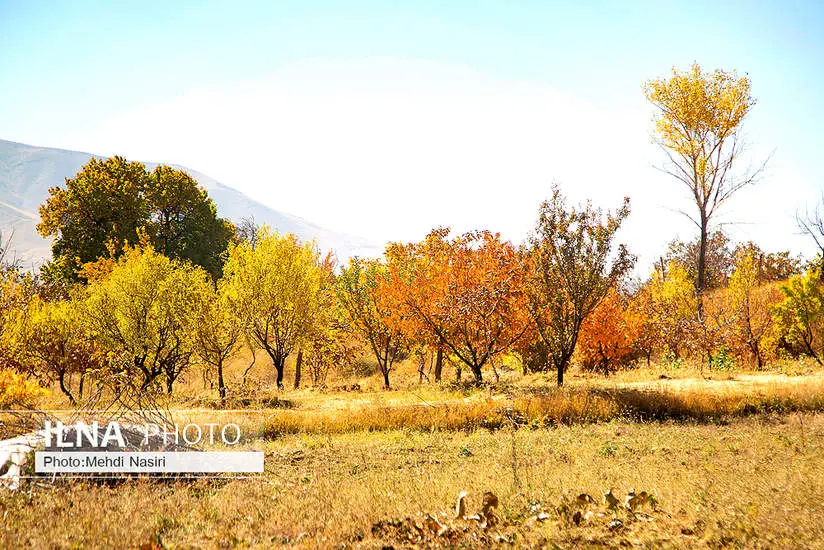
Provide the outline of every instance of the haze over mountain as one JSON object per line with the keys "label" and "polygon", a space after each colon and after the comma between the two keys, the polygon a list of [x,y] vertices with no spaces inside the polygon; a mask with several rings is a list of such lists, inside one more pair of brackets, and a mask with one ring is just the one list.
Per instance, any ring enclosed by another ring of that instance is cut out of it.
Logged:
{"label": "haze over mountain", "polygon": [[[13,233],[11,245],[12,253],[27,267],[40,265],[51,256],[50,242],[37,234],[36,226],[40,219],[38,212],[39,206],[47,199],[49,187],[64,185],[65,178],[74,176],[92,157],[104,158],[87,153],[28,145],[0,139],[0,231],[4,241]],[[209,194],[216,204],[219,215],[237,222],[246,217],[253,217],[257,223],[264,223],[283,233],[293,233],[305,240],[314,238],[323,251],[334,250],[342,261],[353,255],[372,256],[380,253],[380,246],[365,239],[335,232],[298,217],[275,210],[252,199],[246,195],[201,173],[182,166],[174,166],[188,172]],[[151,170],[157,164],[146,162]]]}

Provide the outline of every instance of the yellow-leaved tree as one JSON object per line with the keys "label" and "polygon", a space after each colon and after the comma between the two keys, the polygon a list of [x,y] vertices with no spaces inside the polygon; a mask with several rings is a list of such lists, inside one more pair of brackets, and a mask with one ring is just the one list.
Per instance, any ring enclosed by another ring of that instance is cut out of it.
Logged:
{"label": "yellow-leaved tree", "polygon": [[127,378],[118,382],[119,389],[125,389],[135,378],[139,379],[139,391],[146,391],[161,375],[165,380],[167,393],[171,394],[174,382],[190,366],[195,346],[194,330],[199,320],[197,305],[202,294],[208,293],[211,280],[206,271],[189,263],[171,259],[157,252],[150,245],[142,248],[127,248],[107,276],[91,283],[87,290],[88,294],[83,307],[83,317],[89,332],[106,351],[108,361],[116,373],[125,374]]}
{"label": "yellow-leaved tree", "polygon": [[89,335],[82,322],[77,302],[71,299],[51,301],[45,301],[35,295],[24,308],[12,310],[2,336],[6,348],[12,350],[17,364],[24,370],[49,383],[57,381],[60,389],[74,405],[77,401],[67,378],[73,374],[80,374],[79,396],[83,395],[83,379],[88,372],[101,367],[103,357],[100,349]]}
{"label": "yellow-leaved tree", "polygon": [[243,325],[232,309],[226,280],[222,279],[218,281],[217,288],[209,287],[196,294],[197,302],[196,308],[198,320],[193,331],[196,355],[205,366],[207,371],[214,369],[214,374],[217,379],[218,390],[220,399],[225,401],[227,394],[226,384],[224,376],[224,368],[228,361],[237,355],[242,348]]}
{"label": "yellow-leaved tree", "polygon": [[314,313],[319,306],[321,293],[325,283],[325,277],[319,252],[314,242],[301,243],[295,235],[273,233],[264,225],[258,230],[254,248],[249,241],[230,246],[229,257],[224,269],[227,298],[233,311],[240,319],[251,342],[269,355],[277,373],[277,386],[282,387],[286,359],[302,342],[309,332]]}
{"label": "yellow-leaved tree", "polygon": [[25,375],[6,369],[0,368],[0,409],[11,409],[16,407],[25,408],[30,408],[36,405],[39,400],[49,394],[48,390],[44,389],[34,380],[27,379]]}
{"label": "yellow-leaved tree", "polygon": [[696,299],[695,290],[686,269],[679,262],[671,262],[664,270],[656,269],[637,298],[637,306],[644,320],[641,330],[642,338],[647,342],[651,349],[671,354],[677,359],[687,343],[691,325],[696,313]]}
{"label": "yellow-leaved tree", "polygon": [[817,269],[809,269],[805,274],[792,276],[787,282],[780,287],[783,297],[782,301],[775,306],[773,313],[776,330],[786,339],[788,343],[799,347],[805,353],[811,356],[820,364],[824,364],[824,284],[820,283],[821,277]]}
{"label": "yellow-leaved tree", "polygon": [[764,165],[754,171],[737,169],[744,147],[741,137],[742,124],[756,102],[751,94],[751,82],[747,76],[740,76],[734,71],[717,70],[705,73],[698,64],[693,64],[689,70],[683,72],[673,69],[671,77],[648,81],[645,86],[646,99],[656,107],[655,122],[655,139],[667,156],[668,162],[662,169],[686,187],[696,207],[693,214],[684,213],[695,223],[700,232],[695,284],[699,297],[698,307],[701,308],[700,295],[707,287],[706,259],[710,225],[722,205],[737,191],[756,180]]}
{"label": "yellow-leaved tree", "polygon": [[375,357],[386,388],[390,387],[389,376],[396,359],[402,351],[406,349],[408,343],[403,330],[392,318],[401,312],[390,299],[391,293],[385,292],[389,285],[389,271],[386,265],[378,260],[368,260],[353,258],[337,277],[336,284],[337,298],[352,328],[369,347]]}
{"label": "yellow-leaved tree", "polygon": [[743,350],[748,358],[759,370],[763,368],[765,362],[775,350],[776,339],[771,312],[774,305],[780,301],[782,296],[777,283],[773,282],[762,283],[759,279],[760,269],[758,259],[751,251],[744,251],[736,260],[735,268],[730,278],[728,290],[730,308],[735,316],[735,321],[729,332],[733,351],[740,355]]}
{"label": "yellow-leaved tree", "polygon": [[0,263],[0,368],[21,368],[17,361],[18,351],[16,339],[7,336],[8,330],[16,312],[23,308],[33,297],[35,293],[35,287],[33,277],[29,274],[22,274],[16,269],[7,269]]}

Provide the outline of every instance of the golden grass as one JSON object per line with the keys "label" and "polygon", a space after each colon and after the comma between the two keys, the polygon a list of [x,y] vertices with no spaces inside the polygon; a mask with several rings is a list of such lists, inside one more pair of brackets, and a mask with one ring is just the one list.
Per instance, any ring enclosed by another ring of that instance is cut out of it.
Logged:
{"label": "golden grass", "polygon": [[425,404],[388,405],[381,401],[346,408],[275,410],[268,411],[264,434],[267,438],[297,433],[333,434],[357,431],[379,431],[401,429],[427,431],[473,430],[479,428],[495,430],[515,424],[520,425],[543,426],[611,421],[619,418],[644,421],[669,419],[709,421],[762,413],[813,412],[824,411],[824,380],[814,379],[805,383],[789,384],[774,383],[715,391],[705,387],[681,389],[650,388],[540,388],[516,393],[484,396],[480,394],[457,401],[435,401]]}
{"label": "golden grass", "polygon": [[[137,548],[152,541],[164,548],[273,548],[409,547],[419,542],[406,539],[405,518],[421,522],[423,513],[432,513],[455,529],[450,538],[431,537],[421,543],[432,546],[496,546],[582,548],[824,548],[824,460],[824,415],[795,413],[734,419],[727,425],[673,422],[636,423],[623,421],[519,430],[426,433],[405,430],[331,435],[292,435],[262,444],[268,458],[263,479],[160,482],[133,480],[112,485],[90,482],[31,485],[17,494],[0,493],[0,548]],[[647,510],[653,521],[633,520],[626,512],[607,513],[602,505],[592,509],[606,515],[574,525],[565,510],[563,496],[587,492],[597,498],[611,486],[621,497],[630,487],[651,492],[659,503],[658,511]],[[459,491],[469,491],[469,512],[477,511],[483,491],[492,491],[500,498],[499,524],[485,532],[469,522],[449,519]],[[614,515],[624,523],[621,529],[609,530],[608,523]],[[540,510],[549,515],[543,524],[531,519]]]}
{"label": "golden grass", "polygon": [[[242,446],[266,451],[266,473],[259,479],[164,481],[141,479],[110,483],[57,481],[32,483],[14,495],[0,491],[0,547],[67,548],[136,548],[152,542],[163,548],[266,548],[282,545],[303,548],[514,545],[531,547],[824,548],[824,460],[824,376],[729,375],[712,380],[693,378],[659,379],[652,371],[603,379],[570,377],[567,388],[554,388],[552,376],[509,374],[499,384],[486,387],[412,384],[396,390],[335,391],[259,389],[250,412],[202,409],[175,412],[177,422],[232,418],[253,438]],[[630,487],[651,492],[661,506],[649,522],[599,506],[593,510],[603,514],[575,526],[564,496],[587,492],[598,498],[609,486],[624,494]],[[483,491],[492,491],[500,497],[499,524],[486,532],[473,523],[448,518],[458,492],[468,490],[471,512],[477,508]],[[435,514],[449,528],[448,535],[421,537],[414,525],[424,521],[423,513]],[[183,407],[207,403],[211,397],[191,386],[173,405]],[[607,527],[614,514],[625,525],[616,531]],[[542,510],[550,518],[541,524],[533,518]],[[280,400],[276,409],[265,404],[275,396]]]}

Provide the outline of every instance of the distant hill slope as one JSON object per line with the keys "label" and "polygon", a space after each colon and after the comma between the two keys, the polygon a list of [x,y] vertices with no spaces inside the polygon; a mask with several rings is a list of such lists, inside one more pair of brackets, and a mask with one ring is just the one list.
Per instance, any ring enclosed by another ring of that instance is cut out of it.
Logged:
{"label": "distant hill slope", "polygon": [[[65,178],[74,176],[94,155],[80,152],[32,146],[0,139],[0,231],[4,240],[13,232],[12,248],[16,257],[21,259],[26,267],[39,265],[51,256],[50,243],[38,235],[35,228],[39,220],[38,209],[48,196],[48,188],[63,185]],[[187,171],[207,190],[217,207],[219,215],[235,222],[252,215],[257,223],[265,223],[281,232],[293,233],[306,240],[314,238],[324,251],[335,250],[341,261],[353,255],[372,256],[380,253],[380,247],[364,239],[335,232],[298,217],[277,211],[257,202],[244,194],[205,175],[185,167],[175,166]],[[145,163],[152,169],[156,163]]]}

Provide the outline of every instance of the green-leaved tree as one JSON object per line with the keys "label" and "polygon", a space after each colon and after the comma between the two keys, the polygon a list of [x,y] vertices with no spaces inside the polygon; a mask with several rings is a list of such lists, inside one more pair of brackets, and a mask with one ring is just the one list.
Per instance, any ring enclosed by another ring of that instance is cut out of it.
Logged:
{"label": "green-leaved tree", "polygon": [[135,245],[145,239],[157,251],[173,259],[187,260],[204,268],[216,279],[220,276],[225,251],[235,231],[230,221],[218,217],[214,203],[192,177],[182,170],[161,165],[150,172],[142,163],[129,161],[117,156],[104,160],[93,158],[74,177],[66,179],[65,186],[50,188],[49,197],[40,209],[41,221],[37,229],[43,237],[54,239],[52,247],[53,259],[43,267],[44,277],[52,281],[76,282],[81,267],[100,258],[118,258],[127,244]]}

